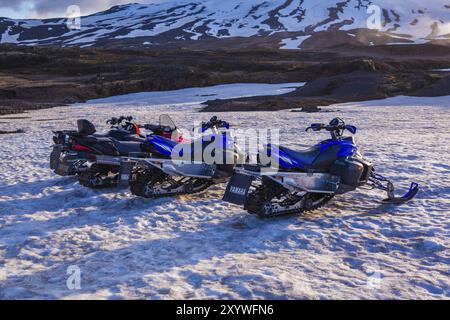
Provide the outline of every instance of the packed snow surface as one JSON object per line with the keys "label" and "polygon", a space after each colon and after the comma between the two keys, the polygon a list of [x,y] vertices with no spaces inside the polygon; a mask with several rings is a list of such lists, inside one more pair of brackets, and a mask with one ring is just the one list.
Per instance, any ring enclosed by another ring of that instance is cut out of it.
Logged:
{"label": "packed snow surface", "polygon": [[[1,150],[0,158],[0,299],[32,298],[47,299],[102,298],[187,299],[226,298],[285,299],[381,298],[450,299],[450,218],[450,154],[448,144],[450,137],[449,97],[433,98],[400,97],[376,101],[330,106],[331,112],[309,114],[289,111],[272,112],[220,113],[220,117],[241,128],[280,128],[283,144],[301,149],[327,137],[325,133],[305,133],[304,129],[309,123],[326,122],[337,115],[358,127],[357,140],[365,156],[373,160],[379,172],[392,178],[399,187],[398,193],[405,193],[411,179],[421,184],[421,191],[415,200],[402,206],[380,204],[382,192],[361,190],[335,198],[326,207],[308,215],[262,220],[248,214],[240,208],[221,201],[225,185],[217,185],[202,194],[154,200],[136,198],[127,189],[95,191],[81,187],[73,178],[55,176],[48,167],[52,130],[75,128],[77,118],[89,118],[102,130],[107,130],[105,120],[112,116],[133,114],[140,122],[156,121],[160,113],[167,113],[182,127],[189,128],[194,120],[207,120],[212,114],[198,113],[199,101],[210,99],[207,95],[225,96],[224,91],[254,94],[271,93],[267,86],[242,89],[241,84],[216,87],[144,94],[32,112],[22,115],[0,117],[0,130],[25,129],[25,134],[0,135]],[[67,289],[68,269],[72,265],[81,271],[80,289]],[[272,92],[291,85],[272,86]]]}

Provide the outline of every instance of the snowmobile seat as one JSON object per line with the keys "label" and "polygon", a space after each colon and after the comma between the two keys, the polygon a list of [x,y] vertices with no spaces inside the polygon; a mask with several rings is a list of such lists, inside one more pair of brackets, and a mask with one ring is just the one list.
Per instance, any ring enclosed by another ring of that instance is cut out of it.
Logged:
{"label": "snowmobile seat", "polygon": [[131,141],[142,142],[146,139],[144,138],[146,137],[135,134],[132,134],[127,131],[123,130],[110,130],[109,132],[100,134],[94,134],[93,136],[97,138],[113,138],[120,141]]}
{"label": "snowmobile seat", "polygon": [[78,121],[77,119],[78,132],[80,135],[85,136],[94,134],[96,131],[95,126],[89,121],[85,119],[79,119]]}
{"label": "snowmobile seat", "polygon": [[135,154],[139,154],[143,152],[141,147],[141,143],[139,142],[126,141],[128,142],[120,141],[118,141],[114,139],[111,139],[119,153],[124,156],[129,156],[134,153]]}
{"label": "snowmobile seat", "polygon": [[83,144],[96,150],[102,154],[106,155],[117,156],[119,155],[119,153],[113,142],[110,138],[102,137],[98,137],[91,135],[87,135],[89,136],[84,136],[82,140]]}
{"label": "snowmobile seat", "polygon": [[292,150],[285,147],[280,146],[279,149],[288,155],[301,163],[305,165],[310,165],[314,163],[314,162],[320,154],[321,150],[320,146],[314,146],[305,150],[299,151]]}
{"label": "snowmobile seat", "polygon": [[141,141],[142,143],[143,138],[145,141],[145,136],[141,136],[136,134],[133,134],[125,130],[110,130],[107,134],[108,137],[111,137],[120,141]]}

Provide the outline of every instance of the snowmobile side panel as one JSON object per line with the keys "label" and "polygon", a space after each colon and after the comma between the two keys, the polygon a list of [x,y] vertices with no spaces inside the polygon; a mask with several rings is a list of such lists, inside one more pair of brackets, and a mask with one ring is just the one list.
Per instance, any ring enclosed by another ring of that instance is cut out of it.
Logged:
{"label": "snowmobile side panel", "polygon": [[331,165],[330,172],[332,174],[341,177],[341,183],[348,186],[357,187],[365,184],[369,177],[371,169],[371,164],[363,161],[359,159],[354,159],[336,160],[332,166]]}
{"label": "snowmobile side panel", "polygon": [[253,170],[248,170],[244,168],[237,168],[234,175],[239,174],[251,176],[255,178],[260,178],[264,176],[280,184],[287,189],[294,191],[304,191],[316,193],[323,193],[334,194],[338,191],[340,184],[340,177],[326,173],[300,172],[280,172],[258,171],[253,168]]}
{"label": "snowmobile side panel", "polygon": [[329,143],[322,146],[321,145],[322,151],[311,165],[307,167],[311,169],[321,170],[325,170],[329,168],[337,158],[338,156],[338,152],[340,151],[344,144],[330,143]]}
{"label": "snowmobile side panel", "polygon": [[315,193],[325,193],[334,194],[338,190],[340,183],[340,177],[325,173],[313,173],[291,172],[282,172],[277,175],[268,177],[277,182],[281,184],[286,188],[292,190],[297,190],[310,192]]}
{"label": "snowmobile side panel", "polygon": [[216,165],[210,165],[203,163],[185,163],[174,161],[164,161],[162,164],[162,170],[167,173],[171,175],[178,176],[182,176],[198,178],[207,179],[211,179],[214,175],[216,171]]}
{"label": "snowmobile side panel", "polygon": [[96,159],[96,163],[106,165],[115,165],[119,166],[121,163],[122,159],[119,157],[103,155],[98,155],[94,158]]}

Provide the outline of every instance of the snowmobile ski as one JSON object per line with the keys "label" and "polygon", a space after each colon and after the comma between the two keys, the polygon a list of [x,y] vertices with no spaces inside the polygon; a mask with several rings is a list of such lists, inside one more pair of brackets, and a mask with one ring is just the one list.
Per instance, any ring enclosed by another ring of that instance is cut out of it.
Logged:
{"label": "snowmobile ski", "polygon": [[396,197],[391,194],[391,196],[383,200],[383,203],[392,204],[401,204],[409,201],[413,199],[417,194],[419,190],[419,186],[417,183],[413,182],[410,186],[409,191],[404,195],[400,197]]}

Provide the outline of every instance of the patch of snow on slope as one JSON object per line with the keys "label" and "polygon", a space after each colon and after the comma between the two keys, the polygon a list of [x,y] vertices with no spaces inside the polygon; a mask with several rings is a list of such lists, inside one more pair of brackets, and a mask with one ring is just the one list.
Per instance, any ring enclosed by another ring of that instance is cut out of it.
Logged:
{"label": "patch of snow on slope", "polygon": [[220,99],[246,97],[258,95],[278,95],[291,92],[305,84],[303,81],[299,83],[265,84],[249,83],[244,83],[229,85],[220,85],[209,87],[189,88],[177,90],[157,92],[159,91],[135,93],[88,101],[88,103],[102,104],[117,103],[129,104],[129,100],[135,103],[141,103],[154,105],[167,104],[199,104],[211,98],[216,99]]}
{"label": "patch of snow on slope", "polygon": [[6,31],[1,35],[0,43],[18,43],[18,38],[20,37],[20,33],[15,34],[11,34],[11,27],[8,27]]}
{"label": "patch of snow on slope", "polygon": [[281,44],[280,49],[298,49],[304,41],[310,37],[310,35],[306,35],[308,36],[300,36],[292,38],[287,38],[282,40]]}
{"label": "patch of snow on slope", "polygon": [[[450,174],[450,155],[448,148],[450,120],[450,97],[430,98],[402,97],[332,106],[329,113],[293,113],[289,111],[271,112],[220,113],[219,116],[239,128],[280,128],[282,141],[286,146],[301,149],[327,137],[326,133],[305,133],[304,128],[311,123],[328,121],[337,115],[358,126],[357,141],[366,157],[373,160],[378,171],[392,178],[399,187],[398,193],[405,192],[410,180],[418,181],[422,187],[417,199],[402,206],[381,205],[380,201],[384,195],[376,191],[361,190],[335,198],[328,206],[308,215],[262,220],[249,215],[240,208],[221,201],[225,185],[217,185],[200,194],[173,198],[150,200],[134,197],[126,190],[89,190],[80,186],[73,178],[55,176],[48,167],[52,130],[75,128],[77,118],[91,119],[101,131],[108,129],[104,121],[112,116],[132,114],[140,122],[155,121],[161,113],[168,113],[180,126],[189,128],[195,119],[208,120],[213,114],[197,112],[198,104],[179,104],[187,91],[170,92],[165,104],[154,95],[145,101],[131,97],[98,104],[90,103],[31,112],[19,116],[27,119],[10,119],[6,116],[0,117],[0,128],[5,131],[24,127],[26,134],[0,135],[2,149],[0,165],[0,299],[34,298],[49,299],[63,298],[224,299],[342,298],[347,299],[448,299],[450,295],[449,271],[450,251],[450,228],[449,224],[450,188],[444,179]],[[67,267],[76,264],[81,270],[81,290],[70,290],[66,287]],[[242,89],[242,94],[264,94],[267,88],[263,88]],[[222,94],[216,87],[195,94]]]}

